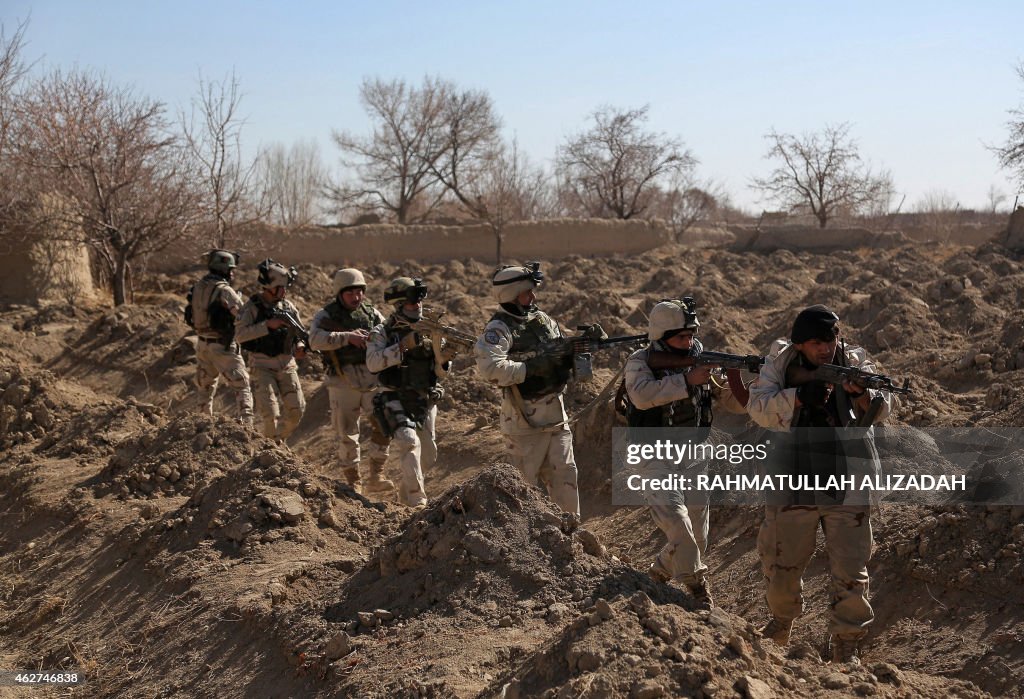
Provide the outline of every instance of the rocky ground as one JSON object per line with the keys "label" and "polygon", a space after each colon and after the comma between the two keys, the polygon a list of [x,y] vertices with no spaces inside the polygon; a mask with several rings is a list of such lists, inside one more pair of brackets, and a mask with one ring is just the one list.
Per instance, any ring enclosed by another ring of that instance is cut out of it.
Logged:
{"label": "rocky ground", "polygon": [[[219,396],[220,418],[197,417],[191,387],[194,347],[180,312],[189,276],[148,278],[133,304],[113,311],[94,300],[76,307],[6,308],[0,335],[0,668],[80,669],[89,679],[81,688],[56,690],[0,689],[0,696],[280,696],[521,697],[1020,696],[1024,677],[1024,507],[982,507],[968,502],[887,505],[876,517],[871,599],[878,615],[859,667],[836,667],[819,660],[829,593],[823,551],[815,555],[807,579],[808,610],[785,651],[760,638],[755,629],[767,619],[755,546],[759,512],[754,506],[713,509],[710,566],[718,610],[701,612],[678,587],[656,583],[643,572],[664,540],[644,509],[611,507],[610,405],[596,398],[621,365],[623,354],[599,355],[595,381],[571,388],[570,413],[591,406],[575,428],[584,522],[577,528],[510,469],[496,424],[498,395],[460,357],[441,408],[438,464],[426,475],[430,506],[414,512],[390,500],[372,501],[347,488],[335,467],[322,372],[314,357],[302,365],[308,413],[288,446],[275,444],[231,420],[232,397]],[[575,258],[543,265],[549,279],[539,302],[567,327],[599,320],[611,335],[643,332],[648,308],[660,298],[694,295],[701,306],[702,337],[708,349],[758,353],[786,332],[797,309],[823,302],[838,310],[850,341],[864,345],[890,375],[910,378],[917,395],[898,409],[892,424],[947,434],[967,426],[1002,431],[1024,423],[1024,269],[1018,256],[995,247],[859,250],[828,256],[778,251],[769,255],[671,247],[621,259]],[[427,305],[446,312],[445,321],[476,333],[490,316],[487,266],[471,260],[421,268],[381,264],[367,268],[372,300],[392,276],[414,273],[431,287]],[[330,294],[330,270],[304,266],[292,296],[307,321]],[[1019,473],[1018,453],[985,473]],[[923,447],[917,461],[938,458]]]}

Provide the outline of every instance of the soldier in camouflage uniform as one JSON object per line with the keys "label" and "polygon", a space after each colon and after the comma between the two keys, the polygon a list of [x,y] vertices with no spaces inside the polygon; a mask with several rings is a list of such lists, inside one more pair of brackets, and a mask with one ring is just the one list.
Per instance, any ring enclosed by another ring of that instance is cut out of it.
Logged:
{"label": "soldier in camouflage uniform", "polygon": [[186,319],[195,330],[198,338],[196,350],[197,367],[196,380],[201,411],[212,415],[214,398],[220,375],[236,393],[239,418],[243,423],[251,425],[253,417],[253,404],[248,375],[238,346],[234,339],[234,321],[243,304],[242,299],[230,284],[238,258],[238,254],[220,250],[211,250],[207,255],[209,273],[193,285],[189,293]]}
{"label": "soldier in camouflage uniform", "polygon": [[[782,645],[788,644],[794,619],[803,612],[802,575],[814,552],[817,529],[822,527],[832,582],[832,597],[829,620],[834,662],[856,662],[858,645],[875,617],[868,596],[869,577],[867,567],[872,548],[870,504],[846,504],[843,492],[839,504],[821,504],[825,493],[785,492],[767,494],[766,514],[758,538],[758,550],[768,584],[766,596],[772,619],[761,633]],[[861,460],[877,473],[880,466],[870,425],[863,433],[861,444],[844,438],[840,444],[838,428],[846,427],[866,413],[877,394],[882,405],[873,423],[883,420],[891,412],[891,395],[848,382],[839,387],[814,381],[791,387],[787,372],[792,366],[809,369],[825,364],[849,365],[874,373],[875,367],[862,349],[840,345],[839,317],[827,307],[818,304],[805,309],[796,317],[789,342],[779,340],[750,390],[748,412],[753,420],[769,430],[793,434],[775,441],[792,440],[792,464],[781,465],[799,476],[824,468],[833,472],[841,463],[849,464],[855,447],[865,455]]]}
{"label": "soldier in camouflage uniform", "polygon": [[415,508],[427,505],[423,474],[435,462],[437,454],[435,427],[438,402],[444,395],[438,382],[448,374],[454,354],[440,339],[424,336],[411,328],[409,324],[422,318],[422,302],[427,294],[427,288],[421,280],[402,277],[391,281],[385,292],[385,301],[393,305],[393,311],[387,320],[372,331],[367,342],[366,367],[378,375],[383,391],[376,399],[375,415],[382,428],[391,433],[393,442],[399,453],[402,475],[399,492],[402,502]]}
{"label": "soldier in camouflage uniform", "polygon": [[[264,436],[286,440],[299,424],[305,409],[305,401],[300,382],[296,360],[305,356],[305,347],[296,337],[296,332],[286,321],[274,314],[287,313],[301,324],[297,308],[285,298],[287,290],[296,278],[296,271],[268,258],[258,265],[260,292],[251,296],[239,314],[235,324],[235,338],[250,355],[250,375],[256,410],[261,419]],[[283,418],[278,404],[277,395],[283,407]]]}
{"label": "soldier in camouflage uniform", "polygon": [[482,378],[495,383],[504,390],[500,413],[500,429],[507,439],[514,464],[529,484],[545,484],[551,500],[564,511],[576,516],[580,515],[577,472],[573,451],[572,437],[562,396],[571,374],[571,355],[564,357],[539,356],[523,362],[510,360],[509,353],[531,351],[544,343],[564,337],[557,323],[535,306],[537,288],[545,278],[536,262],[523,266],[509,266],[499,270],[492,279],[492,289],[499,306],[474,348],[478,370]]}
{"label": "soldier in camouflage uniform", "polygon": [[[365,299],[366,282],[361,270],[347,268],[336,271],[333,280],[335,298],[315,315],[310,331],[311,348],[323,352],[332,423],[340,442],[339,459],[345,477],[349,484],[370,494],[394,490],[394,483],[383,476],[390,441],[377,427],[372,419],[374,398],[379,390],[379,380],[366,367],[366,342],[372,329],[385,321],[384,316]],[[366,450],[369,463],[369,475],[365,487],[361,487],[359,467],[361,459],[360,416],[369,419],[372,428],[371,437]]]}
{"label": "soldier in camouflage uniform", "polygon": [[[721,388],[711,382],[712,366],[696,366],[688,369],[660,370],[656,372],[649,367],[648,358],[651,351],[685,355],[699,353],[703,348],[695,336],[700,325],[690,298],[658,302],[650,313],[648,336],[651,345],[632,353],[623,372],[627,398],[627,419],[630,427],[710,427],[712,423],[712,399],[716,400],[731,413],[746,412],[727,387]],[[706,492],[644,491],[653,518],[668,540],[657,556],[650,569],[651,576],[663,581],[673,580],[686,586],[702,606],[709,608],[714,606],[707,579],[707,567],[703,560],[708,544],[709,520],[709,503]],[[653,461],[645,466],[650,478],[660,478],[678,471],[678,467]]]}

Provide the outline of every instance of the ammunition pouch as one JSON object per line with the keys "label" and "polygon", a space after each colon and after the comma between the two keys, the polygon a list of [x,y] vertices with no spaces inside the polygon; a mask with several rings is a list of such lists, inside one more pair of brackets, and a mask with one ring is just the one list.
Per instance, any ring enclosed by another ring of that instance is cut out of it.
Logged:
{"label": "ammunition pouch", "polygon": [[398,423],[391,411],[386,408],[387,399],[383,393],[377,393],[373,399],[373,403],[372,420],[377,431],[378,431],[388,439],[392,438],[400,425]]}
{"label": "ammunition pouch", "polygon": [[[419,396],[402,394],[389,391],[374,395],[373,403],[374,407],[372,417],[376,426],[385,437],[392,438],[397,430],[402,427],[408,427],[415,430],[420,429],[426,416],[427,402]],[[403,408],[400,412],[393,411],[387,404],[397,400]]]}
{"label": "ammunition pouch", "polygon": [[234,317],[230,310],[218,301],[216,301],[209,306],[208,313],[210,326],[217,334],[219,340],[227,350],[234,340]]}
{"label": "ammunition pouch", "polygon": [[518,386],[523,399],[531,400],[562,391],[569,380],[572,370],[569,364],[572,359],[572,355],[561,357],[544,355],[527,360],[527,378]]}

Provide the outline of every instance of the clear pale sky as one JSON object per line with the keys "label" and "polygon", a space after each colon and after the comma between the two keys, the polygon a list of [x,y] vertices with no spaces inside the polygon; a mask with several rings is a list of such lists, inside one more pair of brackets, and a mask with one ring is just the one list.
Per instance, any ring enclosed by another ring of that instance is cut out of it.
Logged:
{"label": "clear pale sky", "polygon": [[168,104],[171,114],[188,103],[200,69],[207,78],[220,78],[234,69],[243,83],[246,149],[253,153],[261,143],[316,139],[325,162],[335,167],[339,153],[330,138],[331,129],[366,130],[367,122],[357,98],[363,76],[400,77],[417,83],[428,73],[490,92],[507,129],[534,160],[549,165],[559,142],[584,127],[587,115],[599,105],[650,106],[650,128],[681,137],[700,161],[698,175],[721,182],[737,203],[758,211],[763,207],[748,180],[769,170],[764,134],[772,127],[785,132],[802,132],[848,120],[867,160],[890,169],[908,210],[929,191],[948,191],[965,207],[984,207],[991,184],[1013,197],[1016,189],[985,146],[1005,141],[1007,110],[1024,103],[1024,86],[1013,70],[1024,57],[1024,2],[771,2],[505,2],[352,2],[156,1],[2,0],[0,18],[9,34],[19,20],[30,17],[26,58],[39,60],[36,69],[91,67]]}

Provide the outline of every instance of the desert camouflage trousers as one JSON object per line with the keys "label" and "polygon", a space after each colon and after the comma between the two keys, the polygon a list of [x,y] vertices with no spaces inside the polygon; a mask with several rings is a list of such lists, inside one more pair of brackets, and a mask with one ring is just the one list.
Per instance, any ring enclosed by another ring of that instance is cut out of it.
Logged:
{"label": "desert camouflage trousers", "polygon": [[237,350],[237,346],[232,344],[228,350],[217,340],[208,342],[201,338],[197,340],[196,351],[197,368],[196,383],[198,390],[200,411],[213,416],[213,403],[219,379],[223,375],[226,384],[235,391],[240,420],[251,425],[253,417],[253,399],[250,387],[248,374],[241,356]]}
{"label": "desert camouflage trousers", "polygon": [[667,578],[694,588],[704,583],[708,569],[703,560],[708,546],[709,522],[709,503],[705,493],[694,491],[684,493],[679,491],[652,491],[645,491],[645,496],[652,518],[667,538],[667,543],[659,552],[651,569],[652,576]]}
{"label": "desert camouflage trousers", "polygon": [[517,467],[526,481],[532,485],[544,485],[552,501],[565,512],[580,516],[577,469],[574,457],[572,435],[567,422],[561,395],[556,393],[533,400],[524,401],[525,415],[516,405],[510,391],[506,390],[501,409],[500,424],[507,441],[513,465]]}
{"label": "desert camouflage trousers", "polygon": [[760,529],[757,545],[764,573],[768,582],[766,597],[771,613],[779,619],[792,620],[803,612],[803,573],[814,553],[819,523],[823,531],[831,578],[832,591],[828,629],[835,637],[854,640],[862,638],[875,617],[868,599],[869,578],[867,568],[872,549],[872,537],[869,508],[854,506],[789,506],[766,506],[765,517]]}
{"label": "desert camouflage trousers", "polygon": [[413,507],[426,504],[428,499],[425,492],[423,471],[433,466],[437,458],[436,427],[437,405],[429,405],[420,427],[410,418],[399,400],[389,400],[385,405],[385,409],[391,414],[399,425],[395,431],[392,440],[401,466],[401,478],[399,493],[402,503]]}
{"label": "desert camouflage trousers", "polygon": [[289,355],[274,357],[253,354],[251,362],[250,376],[256,412],[261,421],[263,434],[270,438],[287,439],[299,424],[305,411],[306,404],[298,374],[298,368],[294,359]]}
{"label": "desert camouflage trousers", "polygon": [[371,425],[371,437],[366,446],[366,456],[370,462],[371,473],[382,473],[388,454],[389,439],[380,432],[371,418],[374,409],[373,399],[377,392],[377,388],[367,388],[361,389],[354,386],[347,377],[332,375],[326,380],[328,391],[332,426],[339,440],[338,453],[338,463],[343,470],[358,469],[362,456],[360,441],[360,418],[364,417]]}

